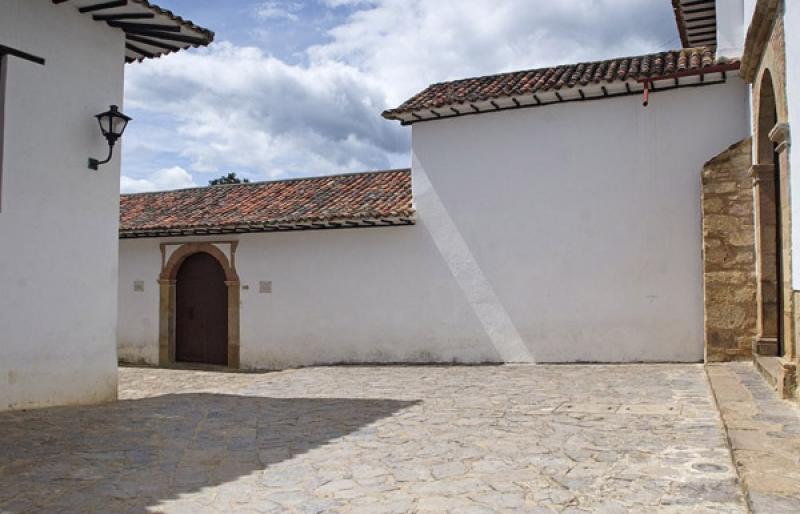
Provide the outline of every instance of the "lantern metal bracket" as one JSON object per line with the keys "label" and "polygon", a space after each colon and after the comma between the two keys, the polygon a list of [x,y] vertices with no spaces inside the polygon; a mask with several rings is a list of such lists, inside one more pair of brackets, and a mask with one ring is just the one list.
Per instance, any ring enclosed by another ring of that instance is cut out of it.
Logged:
{"label": "lantern metal bracket", "polygon": [[89,158],[88,163],[88,168],[94,170],[98,170],[100,165],[108,163],[112,158],[114,145],[110,143],[109,148],[108,157],[104,160],[100,161],[94,158]]}

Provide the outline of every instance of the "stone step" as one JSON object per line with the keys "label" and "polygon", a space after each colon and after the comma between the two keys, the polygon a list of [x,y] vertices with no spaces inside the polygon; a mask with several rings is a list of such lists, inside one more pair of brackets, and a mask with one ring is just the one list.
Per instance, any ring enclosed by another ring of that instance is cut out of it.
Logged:
{"label": "stone step", "polygon": [[778,386],[781,382],[782,367],[781,358],[774,356],[755,355],[754,360],[755,367],[773,389],[778,390]]}

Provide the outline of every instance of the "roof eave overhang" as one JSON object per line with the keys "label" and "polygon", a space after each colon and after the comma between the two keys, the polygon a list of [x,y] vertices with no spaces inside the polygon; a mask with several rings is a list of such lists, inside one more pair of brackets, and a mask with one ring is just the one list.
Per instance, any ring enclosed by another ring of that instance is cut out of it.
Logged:
{"label": "roof eave overhang", "polygon": [[643,94],[646,87],[650,93],[686,88],[707,86],[724,83],[732,76],[738,76],[739,62],[708,67],[702,70],[688,71],[662,76],[608,83],[592,83],[582,86],[556,89],[534,94],[501,97],[455,103],[434,108],[411,111],[388,110],[383,113],[383,118],[400,121],[402,125],[410,125],[415,123],[524,108],[531,108],[577,102],[585,102]]}
{"label": "roof eave overhang", "polygon": [[684,47],[698,47],[705,46],[713,49],[717,46],[716,0],[672,0],[673,9],[681,42]]}
{"label": "roof eave overhang", "polygon": [[213,32],[184,19],[146,0],[50,0],[55,5],[71,6],[83,14],[91,17],[96,21],[121,30],[125,33],[125,60],[129,63],[158,57],[192,47],[206,46],[214,40]]}
{"label": "roof eave overhang", "polygon": [[261,223],[250,223],[231,225],[176,228],[128,229],[121,229],[118,236],[122,239],[162,237],[198,236],[207,235],[253,233],[338,229],[401,226],[414,225],[416,221],[415,213],[411,212],[406,216],[381,216],[372,218],[292,221]]}

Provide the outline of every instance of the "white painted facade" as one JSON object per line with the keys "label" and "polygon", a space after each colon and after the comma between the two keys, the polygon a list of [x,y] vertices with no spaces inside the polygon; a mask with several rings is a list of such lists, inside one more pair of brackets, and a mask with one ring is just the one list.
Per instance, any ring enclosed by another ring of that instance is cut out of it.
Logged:
{"label": "white painted facade", "polygon": [[[798,137],[797,131],[800,126],[800,5],[796,2],[785,2],[784,23],[786,70],[786,88],[789,123],[794,132],[794,138]],[[789,147],[790,169],[795,171],[790,174],[791,188],[791,203],[794,212],[800,204],[800,152],[795,144]],[[793,221],[792,226],[792,235],[793,255],[800,255],[800,223]],[[800,290],[800,259],[792,259],[793,270],[792,274],[794,290]]]}
{"label": "white painted facade", "polygon": [[[127,361],[158,363],[160,244],[228,239],[239,241],[235,264],[241,281],[241,367],[250,369],[346,362],[477,362],[701,361],[703,357],[700,195],[700,171],[705,161],[749,134],[747,86],[734,76],[726,84],[653,93],[646,109],[638,95],[444,119],[413,125],[413,181],[418,223],[414,226],[197,237],[127,239],[120,242],[120,358]],[[272,293],[259,293],[259,282],[272,281]],[[144,291],[134,291],[135,281],[144,281]]]}
{"label": "white painted facade", "polygon": [[0,43],[47,59],[44,67],[9,55],[3,64],[6,85],[3,118],[2,185],[0,203],[0,290],[0,410],[114,400],[117,386],[115,341],[117,322],[118,212],[119,162],[117,158],[97,171],[87,169],[88,157],[104,157],[108,149],[93,116],[123,102],[124,33],[96,22],[76,10],[55,8],[49,0],[4,0],[0,5]]}

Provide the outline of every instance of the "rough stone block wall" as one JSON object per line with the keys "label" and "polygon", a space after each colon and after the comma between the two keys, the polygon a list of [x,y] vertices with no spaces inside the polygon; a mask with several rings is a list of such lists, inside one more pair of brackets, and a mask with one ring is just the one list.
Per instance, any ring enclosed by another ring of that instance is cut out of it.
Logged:
{"label": "rough stone block wall", "polygon": [[751,355],[751,346],[757,330],[757,290],[753,184],[750,174],[751,158],[751,142],[749,138],[732,146],[705,165],[702,174],[702,205],[703,229],[705,356],[707,362],[714,362],[749,359]]}

